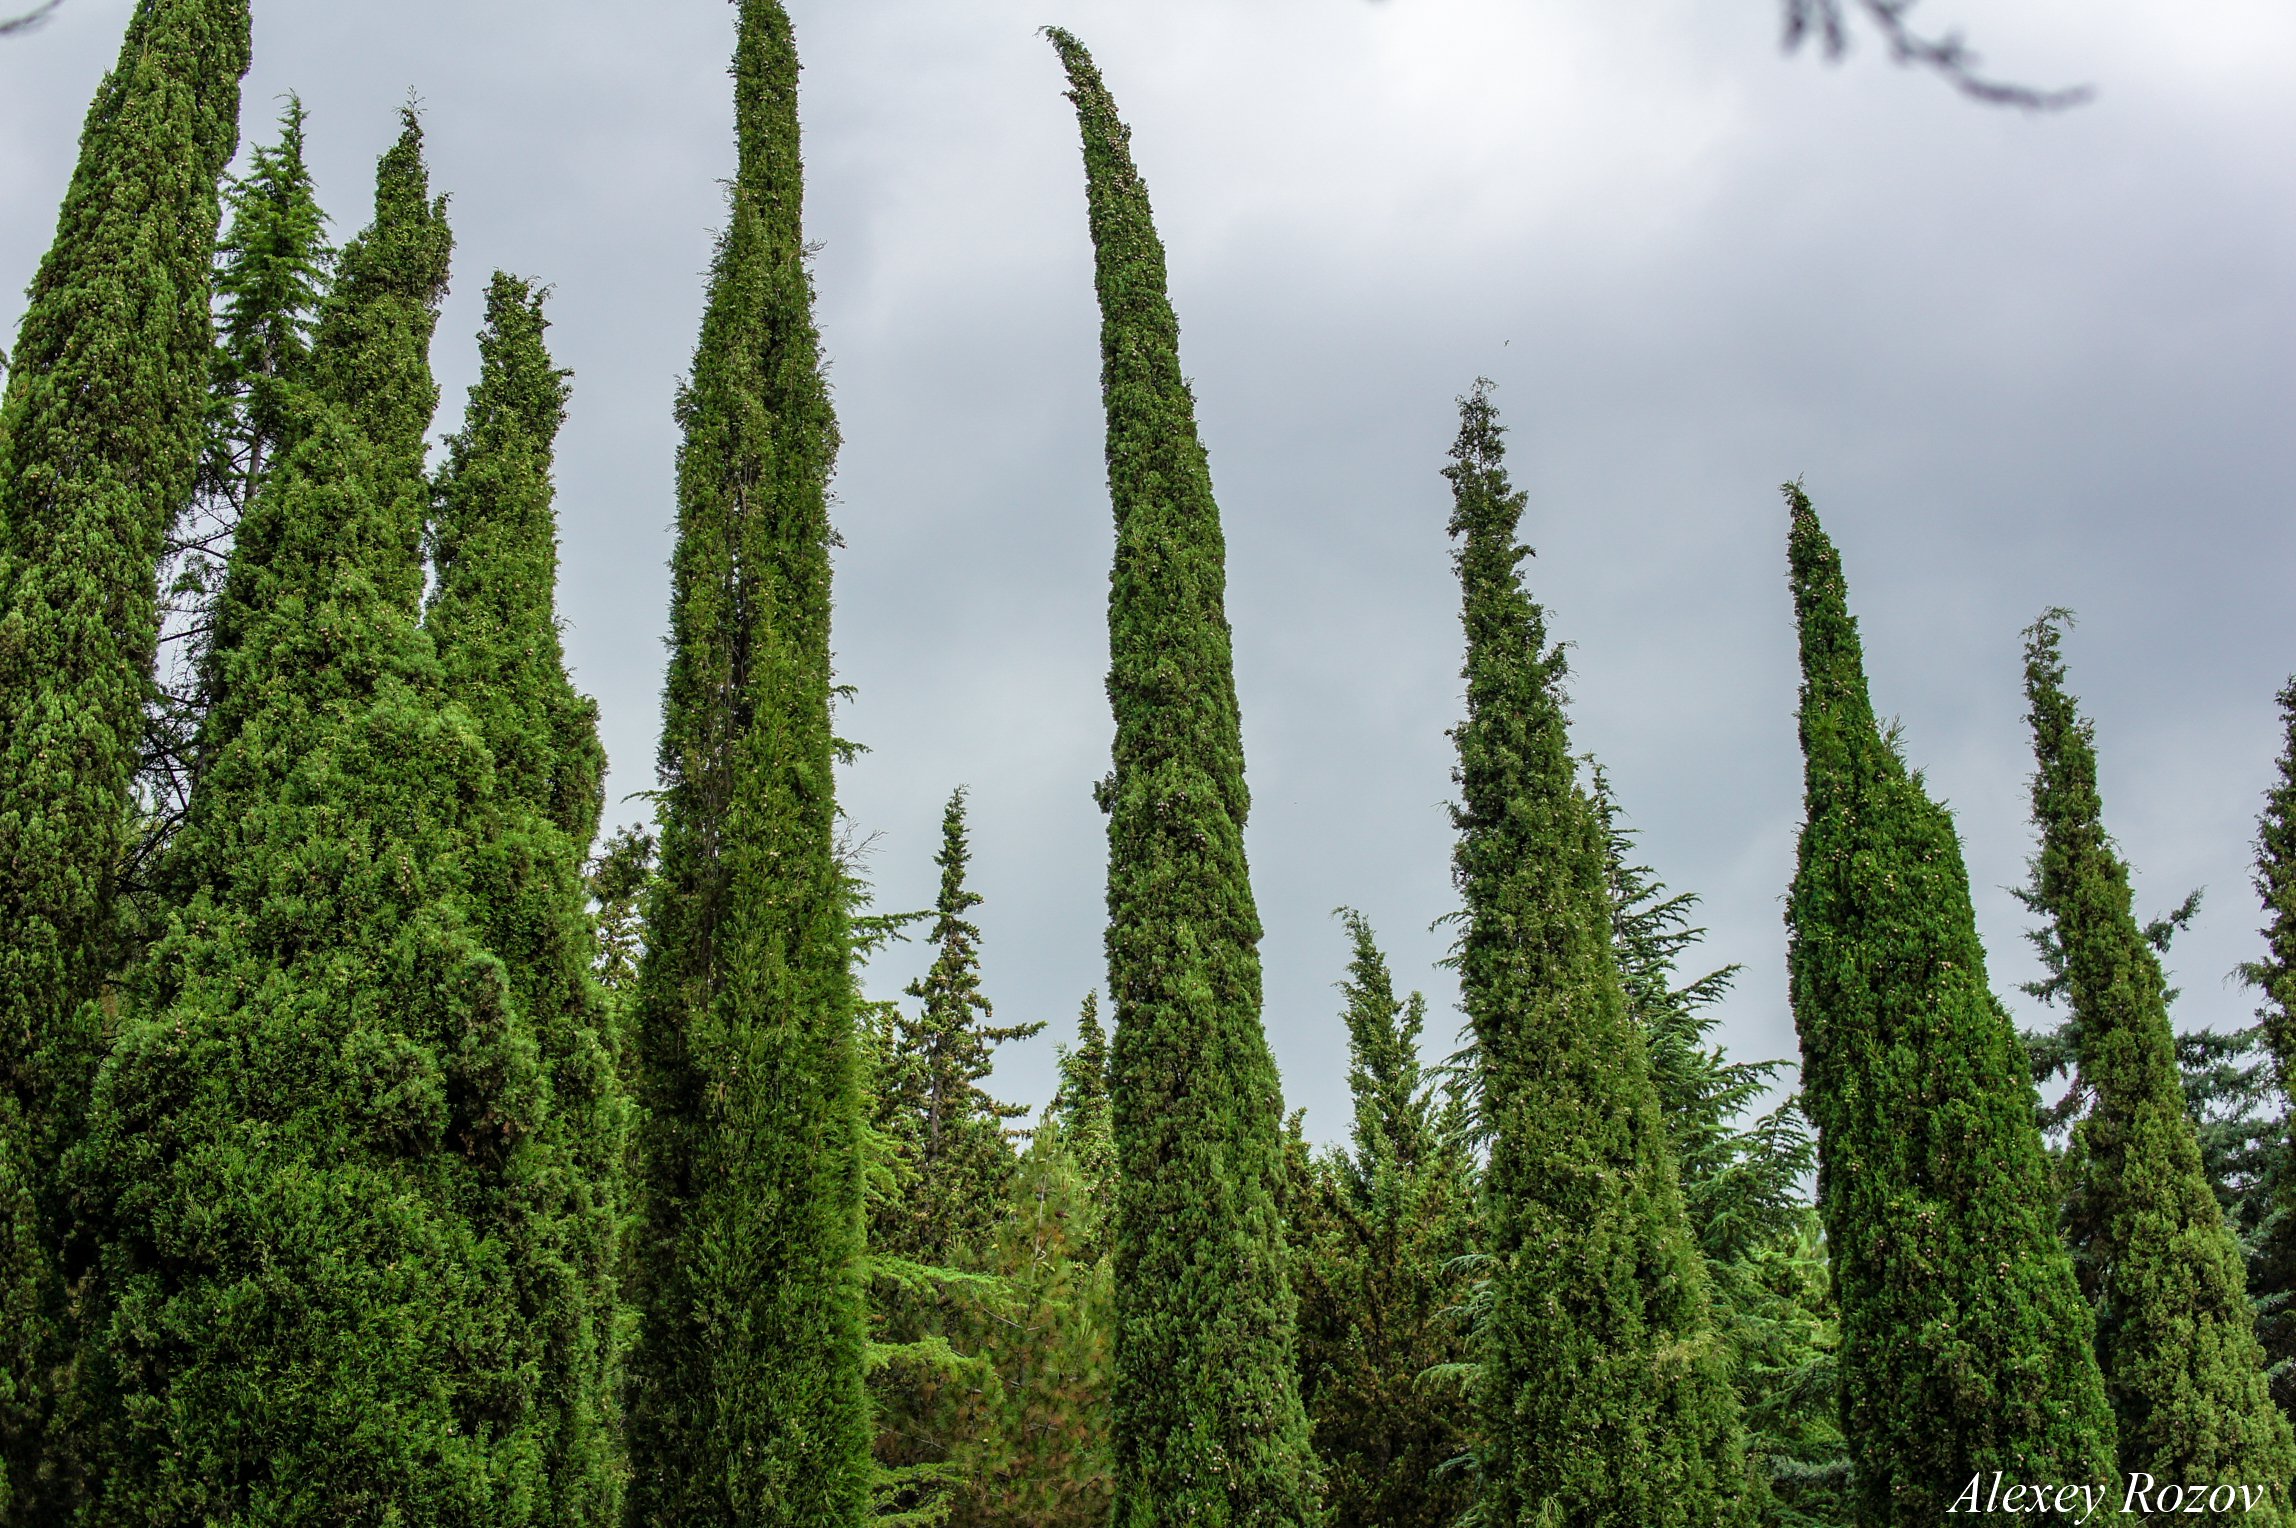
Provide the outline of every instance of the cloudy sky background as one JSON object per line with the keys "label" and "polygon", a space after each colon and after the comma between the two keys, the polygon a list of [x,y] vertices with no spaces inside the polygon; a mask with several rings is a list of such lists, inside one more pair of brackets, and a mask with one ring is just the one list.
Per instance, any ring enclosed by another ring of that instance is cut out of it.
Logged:
{"label": "cloudy sky background", "polygon": [[[1711,963],[1745,963],[1723,1034],[1742,1055],[1791,1056],[1781,915],[1800,812],[1793,651],[1777,483],[1801,474],[1844,550],[1879,708],[1904,720],[1911,754],[1959,816],[1998,988],[2034,974],[2014,898],[2029,848],[2018,631],[2048,604],[2075,607],[2071,678],[2098,722],[2109,825],[2137,867],[2140,911],[2209,892],[2174,960],[2184,1024],[2243,1025],[2254,1003],[2224,976],[2258,949],[2248,846],[2279,738],[2272,696],[2296,665],[2296,13],[2274,0],[1929,0],[1925,25],[1963,24],[2000,73],[2039,84],[2095,83],[2095,104],[2053,117],[1978,107],[1866,44],[1840,67],[1780,54],[1773,0],[796,0],[821,312],[843,424],[837,653],[859,695],[842,728],[874,749],[843,781],[885,906],[927,904],[942,800],[970,784],[988,989],[1002,1019],[1052,1022],[999,1066],[1002,1092],[1040,1103],[1080,996],[1099,983],[1103,837],[1088,785],[1106,769],[1104,587],[1112,539],[1100,459],[1096,324],[1075,130],[1041,23],[1069,25],[1096,50],[1155,196],[1227,531],[1272,1044],[1315,1137],[1346,1131],[1340,902],[1373,918],[1404,982],[1437,999],[1430,1054],[1449,1048],[1447,779],[1460,656],[1440,478],[1459,395],[1482,373],[1498,381],[1537,556],[1529,577],[1573,651],[1576,741],[1606,761],[1652,864],[1704,900]],[[671,396],[688,359],[730,159],[730,7],[715,0],[260,0],[247,131],[265,137],[280,92],[303,93],[320,190],[342,239],[366,222],[372,168],[410,88],[425,103],[436,184],[453,195],[458,278],[435,351],[450,429],[472,379],[484,278],[497,265],[556,284],[554,344],[577,389],[560,459],[564,613],[577,680],[601,700],[617,798],[651,787],[673,506]],[[130,0],[71,0],[45,31],[0,44],[0,333],[12,334],[71,165],[80,113],[116,48]],[[870,973],[889,996],[924,963],[914,945]]]}

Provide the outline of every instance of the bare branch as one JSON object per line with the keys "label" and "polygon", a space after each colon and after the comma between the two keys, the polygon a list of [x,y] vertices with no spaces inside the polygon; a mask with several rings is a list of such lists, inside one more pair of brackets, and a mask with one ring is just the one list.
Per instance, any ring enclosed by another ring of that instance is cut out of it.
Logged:
{"label": "bare branch", "polygon": [[0,20],[0,37],[31,31],[41,25],[60,7],[62,0],[47,0],[29,13]]}
{"label": "bare branch", "polygon": [[[1933,37],[1915,32],[1908,16],[1919,0],[1853,0],[1881,33],[1896,63],[1929,69],[1949,81],[1960,93],[1982,102],[2034,111],[2062,110],[2086,103],[2094,95],[2092,87],[2084,86],[2047,90],[1993,79],[1981,72],[1981,60],[1956,31]],[[1844,11],[1851,0],[1784,0],[1785,46],[1790,51],[1814,41],[1829,59],[1838,59],[1847,49],[1850,29]]]}

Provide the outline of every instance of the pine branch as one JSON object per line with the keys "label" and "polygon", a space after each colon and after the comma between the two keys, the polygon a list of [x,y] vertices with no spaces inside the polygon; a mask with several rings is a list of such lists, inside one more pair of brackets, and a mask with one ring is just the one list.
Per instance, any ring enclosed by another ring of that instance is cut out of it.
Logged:
{"label": "pine branch", "polygon": [[8,36],[31,31],[44,24],[61,5],[62,0],[47,0],[31,12],[0,21],[0,36]]}
{"label": "pine branch", "polygon": [[2092,86],[2045,89],[1995,79],[1981,71],[1982,60],[1956,31],[1930,37],[1915,31],[1908,17],[1918,0],[1784,0],[1785,48],[1790,52],[1813,40],[1831,61],[1845,55],[1849,44],[1849,5],[1864,13],[1884,38],[1896,63],[1932,70],[1965,95],[1980,102],[2034,111],[2061,110],[2085,104],[2095,94]]}

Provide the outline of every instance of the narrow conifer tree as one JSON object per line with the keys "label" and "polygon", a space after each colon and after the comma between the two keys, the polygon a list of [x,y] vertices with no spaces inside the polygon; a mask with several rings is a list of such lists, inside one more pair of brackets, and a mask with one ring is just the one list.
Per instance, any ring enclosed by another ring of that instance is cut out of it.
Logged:
{"label": "narrow conifer tree", "polygon": [[255,502],[229,568],[242,623],[217,661],[227,684],[205,730],[207,752],[175,857],[192,889],[131,988],[120,1037],[100,1072],[75,1182],[100,1234],[95,1334],[84,1362],[100,1470],[88,1524],[531,1522],[550,1495],[552,1423],[534,1393],[538,1357],[522,1275],[564,1239],[549,1191],[550,1080],[504,960],[483,945],[470,850],[498,827],[490,753],[468,713],[439,703],[442,676],[419,618],[423,429],[437,398],[426,355],[452,249],[412,115],[378,170],[375,223],[346,249],[299,401],[293,442]]}
{"label": "narrow conifer tree", "polygon": [[1096,992],[1088,994],[1079,1012],[1077,1045],[1061,1048],[1058,1065],[1059,1085],[1045,1109],[1044,1122],[1059,1133],[1100,1212],[1094,1231],[1094,1257],[1104,1243],[1116,1202],[1117,1171],[1109,1089],[1109,1039],[1098,1018],[1099,1000]]}
{"label": "narrow conifer tree", "polygon": [[[2254,886],[2266,913],[2264,957],[2243,967],[2241,974],[2263,999],[2257,1014],[2282,1096],[2296,1103],[2296,680],[2291,680],[2278,694],[2283,740],[2272,787],[2267,793],[2256,842]],[[2296,1109],[2291,1109],[2277,1131],[2266,1181],[2273,1208],[2265,1220],[2251,1276],[2258,1293],[2278,1296],[2260,1323],[2260,1334],[2274,1374],[2274,1389],[2285,1413],[2296,1413],[2296,1332]]]}
{"label": "narrow conifer tree", "polygon": [[1109,609],[1115,769],[1098,794],[1109,819],[1107,956],[1115,1024],[1112,1082],[1114,1132],[1122,1180],[1115,1238],[1117,1528],[1208,1522],[1303,1528],[1317,1518],[1312,1447],[1296,1388],[1294,1310],[1277,1199],[1283,1169],[1280,1084],[1260,1021],[1259,926],[1242,837],[1248,806],[1225,596],[1224,541],[1189,390],[1179,370],[1177,322],[1167,296],[1164,254],[1115,104],[1079,41],[1053,29],[1081,129],[1101,313],[1107,460],[1117,536]]}
{"label": "narrow conifer tree", "polygon": [[909,1147],[913,1186],[872,1231],[872,1247],[924,1264],[969,1265],[985,1250],[1000,1217],[1017,1160],[1006,1123],[1027,1114],[1026,1107],[1000,1103],[982,1086],[992,1070],[994,1046],[1041,1033],[1043,1022],[1001,1027],[989,1022],[994,1012],[980,985],[978,927],[965,916],[983,900],[966,881],[970,857],[964,791],[951,795],[944,812],[942,848],[935,861],[942,874],[930,934],[936,957],[928,972],[906,990],[920,1008],[894,1020],[881,1105],[894,1135]]}
{"label": "narrow conifer tree", "polygon": [[115,883],[128,831],[158,636],[157,574],[167,529],[190,500],[200,456],[211,343],[212,259],[220,220],[219,179],[236,150],[240,87],[250,52],[248,0],[140,0],[117,62],[90,107],[54,242],[33,281],[0,403],[0,1334],[0,1521],[51,1521],[64,1510],[56,1468],[42,1464],[47,1415],[69,1342],[62,1246],[70,1234],[57,1164],[78,1132],[103,1021],[91,1001],[123,955],[115,938]]}
{"label": "narrow conifer tree", "polygon": [[2099,1483],[2114,1479],[2114,1427],[2092,1351],[2093,1324],[2059,1237],[2026,1061],[2011,1020],[1990,992],[1960,845],[1948,813],[1933,802],[1873,713],[1839,557],[1799,485],[1789,485],[1791,577],[1804,667],[1799,724],[1806,763],[1806,818],[1789,910],[1791,995],[1803,1053],[1803,1096],[1820,1136],[1819,1195],[1842,1315],[1841,1396],[1860,1525],[1935,1525],[1974,1476],[2000,1470],[2017,1478]]}
{"label": "narrow conifer tree", "polygon": [[1475,1032],[1490,1145],[1483,1204],[1486,1247],[1495,1260],[1478,1385],[1482,1419],[1481,1506],[1491,1524],[1712,1525],[1746,1520],[1743,1442],[1725,1347],[1713,1325],[1704,1266],[1688,1225],[1642,1037],[1629,1016],[1613,950],[1607,836],[1569,750],[1561,652],[1549,650],[1543,610],[1522,585],[1517,567],[1530,552],[1516,540],[1525,501],[1505,473],[1502,428],[1484,382],[1461,402],[1461,427],[1448,469],[1467,644],[1467,716],[1457,731],[1456,876],[1466,907],[1457,953],[1463,1004]]}
{"label": "narrow conifer tree", "polygon": [[1426,1077],[1416,1049],[1426,1015],[1420,993],[1398,1001],[1387,964],[1366,919],[1342,909],[1353,952],[1343,992],[1351,1059],[1352,1149],[1317,1158],[1303,1191],[1311,1206],[1298,1227],[1302,1393],[1324,1468],[1330,1528],[1449,1528],[1471,1504],[1470,1472],[1445,1466],[1469,1448],[1471,1435],[1449,1389],[1421,1383],[1427,1371],[1471,1361],[1471,1333],[1455,1314],[1471,1294],[1458,1260],[1473,1249],[1475,1177],[1467,1142],[1448,1101]]}
{"label": "narrow conifer tree", "polygon": [[2271,1493],[2269,1506],[2248,1508],[2249,1522],[2284,1523],[2296,1458],[2288,1421],[2269,1398],[2236,1235],[2224,1222],[2187,1108],[2160,962],[2133,912],[2129,875],[2104,832],[2092,725],[2065,689],[2062,612],[2049,612],[2026,633],[2026,684],[2036,757],[2032,804],[2038,830],[2034,906],[2050,918],[2090,1110],[2075,1128],[2077,1167],[2098,1316],[2096,1351],[2116,1420],[2121,1468],[2182,1484],[2261,1484]]}
{"label": "narrow conifer tree", "polygon": [[520,1200],[504,1204],[503,1244],[513,1250],[546,1457],[542,1522],[603,1527],[617,1521],[624,1464],[619,1452],[618,1235],[627,1122],[604,996],[593,973],[595,950],[582,864],[601,817],[604,760],[593,702],[577,693],[566,675],[556,616],[557,544],[550,469],[567,390],[545,347],[542,299],[528,283],[497,273],[489,290],[481,369],[462,432],[451,440],[433,529],[438,583],[424,622],[439,655],[445,694],[472,717],[493,761],[492,819],[479,822],[467,863],[478,932],[506,967],[512,996],[535,1037],[550,1092]]}
{"label": "narrow conifer tree", "polygon": [[821,367],[803,235],[795,44],[779,0],[741,0],[734,72],[739,163],[692,372],[680,399],[679,534],[672,562],[672,654],[663,708],[661,849],[638,1005],[643,1203],[634,1258],[639,1329],[631,1359],[632,1521],[641,1528],[847,1528],[866,1515],[871,1469],[865,1357],[860,1085],[846,885],[835,855],[828,486],[838,436]]}

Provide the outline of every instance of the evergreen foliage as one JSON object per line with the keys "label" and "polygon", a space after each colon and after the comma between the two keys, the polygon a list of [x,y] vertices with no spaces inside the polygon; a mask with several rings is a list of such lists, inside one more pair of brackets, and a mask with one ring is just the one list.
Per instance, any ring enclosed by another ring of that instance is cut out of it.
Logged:
{"label": "evergreen foliage", "polygon": [[1097,794],[1109,820],[1107,956],[1116,1028],[1111,1070],[1114,1133],[1122,1177],[1116,1232],[1115,1528],[1206,1522],[1284,1528],[1316,1521],[1312,1444],[1296,1389],[1294,1304],[1277,1201],[1282,1173],[1280,1085],[1260,1021],[1259,925],[1242,839],[1248,807],[1225,597],[1224,536],[1178,355],[1178,325],[1167,295],[1164,254],[1123,123],[1088,53],[1071,34],[1052,29],[1080,122],[1101,314],[1107,464],[1117,537],[1109,605],[1114,769]]}
{"label": "evergreen foliage", "polygon": [[61,1248],[71,1229],[57,1164],[77,1135],[105,1021],[92,1001],[124,956],[114,916],[158,640],[157,573],[167,529],[189,501],[199,459],[210,346],[211,259],[221,218],[218,181],[236,149],[241,78],[250,63],[248,0],[141,0],[132,13],[118,61],[91,103],[52,245],[31,284],[0,403],[0,1521],[53,1521],[67,1489],[43,1439],[71,1339]]}
{"label": "evergreen foliage", "polygon": [[633,1268],[639,1327],[630,1365],[631,1520],[639,1528],[839,1528],[864,1518],[872,1475],[865,1355],[861,1131],[865,1126],[846,884],[836,857],[827,488],[838,438],[821,364],[803,236],[795,40],[779,0],[741,0],[734,72],[739,164],[690,378],[681,394],[678,535],[672,562],[672,633],[661,748],[661,865],[649,909],[637,1017],[642,1186]]}
{"label": "evergreen foliage", "polygon": [[935,861],[942,874],[930,934],[936,955],[928,972],[906,990],[919,1011],[896,1018],[880,1093],[881,1125],[906,1144],[914,1181],[892,1215],[874,1219],[871,1248],[926,1264],[969,1264],[985,1249],[1003,1212],[1016,1160],[1005,1122],[1026,1115],[1026,1107],[1000,1103],[981,1086],[993,1068],[993,1046],[1041,1033],[1043,1022],[1009,1026],[991,1025],[992,1007],[979,988],[979,929],[964,916],[983,899],[966,884],[970,853],[962,788],[951,795],[944,812],[942,848]]}
{"label": "evergreen foliage", "polygon": [[[2280,1092],[2296,1101],[2296,679],[2277,695],[2284,735],[2273,784],[2267,793],[2256,842],[2254,885],[2266,914],[2263,958],[2243,966],[2241,974],[2262,999],[2257,1018]],[[2296,1415],[2296,1276],[2296,1113],[2289,1113],[2275,1132],[2266,1186],[2272,1212],[2259,1224],[2252,1273],[2252,1291],[2270,1302],[2259,1323],[2275,1393],[2285,1412]]]}
{"label": "evergreen foliage", "polygon": [[[294,439],[252,508],[226,579],[241,621],[215,665],[228,685],[207,720],[205,757],[175,857],[190,891],[136,981],[118,1043],[101,1070],[75,1178],[100,1240],[97,1315],[87,1366],[100,1472],[89,1524],[537,1521],[563,1504],[567,1397],[537,1392],[558,1364],[558,1261],[581,1234],[570,1222],[550,1064],[522,1001],[529,980],[486,943],[501,923],[477,871],[518,803],[500,794],[485,734],[464,708],[440,704],[443,674],[419,617],[423,426],[437,400],[426,355],[452,247],[411,114],[378,173],[375,224],[346,249],[297,407]],[[597,1504],[553,1520],[598,1521]]]}
{"label": "evergreen foliage", "polygon": [[1428,1371],[1469,1360],[1469,1332],[1453,1313],[1468,1295],[1460,1260],[1473,1248],[1475,1175],[1458,1108],[1427,1077],[1417,1053],[1426,1007],[1419,993],[1400,1002],[1370,925],[1358,912],[1341,910],[1353,949],[1345,995],[1354,1110],[1352,1150],[1319,1159],[1311,1170],[1299,1272],[1302,1393],[1323,1467],[1331,1528],[1448,1528],[1470,1504],[1471,1477],[1465,1469],[1447,1468],[1470,1443],[1452,1394],[1427,1380]]}
{"label": "evergreen foliage", "polygon": [[1692,923],[1697,895],[1670,892],[1651,868],[1634,861],[1635,843],[1600,768],[1594,770],[1595,802],[1608,839],[1614,949],[1630,1014],[1648,1044],[1652,1078],[1679,1168],[1686,1214],[1708,1266],[1715,1319],[1736,1354],[1735,1378],[1763,1523],[1780,1525],[1845,1523],[1848,1461],[1840,1433],[1836,1387],[1838,1336],[1822,1239],[1802,1188],[1815,1164],[1815,1143],[1796,1099],[1754,1115],[1784,1063],[1732,1061],[1712,1040],[1718,1004],[1738,972],[1733,965],[1680,981],[1680,960],[1705,934]]}
{"label": "evergreen foliage", "polygon": [[604,995],[592,972],[596,956],[582,863],[600,821],[605,763],[594,706],[567,679],[556,617],[557,545],[550,463],[568,392],[545,347],[542,298],[525,282],[497,273],[488,291],[480,382],[472,389],[464,430],[450,441],[433,523],[436,587],[424,623],[437,649],[446,694],[470,717],[491,758],[493,819],[477,834],[466,865],[477,933],[504,964],[513,1003],[531,1028],[547,1085],[546,1112],[536,1124],[527,1179],[505,1231],[537,1369],[534,1395],[546,1452],[540,1522],[605,1525],[617,1520],[626,1465],[619,1452],[618,1241],[628,1120]]}
{"label": "evergreen foliage", "polygon": [[2113,1426],[2090,1345],[2093,1326],[2060,1241],[2024,1056],[2009,1018],[1989,990],[1961,849],[1952,825],[1874,718],[1839,558],[1799,485],[1789,485],[1791,574],[1804,668],[1799,727],[1806,760],[1806,818],[1789,909],[1791,994],[1804,1057],[1802,1096],[1819,1133],[1819,1199],[1842,1321],[1841,1399],[1859,1524],[1934,1525],[1974,1474],[2002,1470],[2017,1478],[2088,1482],[2114,1479]]}
{"label": "evergreen foliage", "polygon": [[1578,781],[1560,692],[1563,658],[1547,648],[1544,613],[1523,588],[1516,570],[1529,551],[1515,540],[1524,502],[1505,475],[1501,429],[1485,383],[1465,399],[1450,468],[1467,648],[1467,717],[1458,730],[1456,878],[1466,907],[1455,959],[1479,1054],[1490,1154],[1484,1181],[1485,1244],[1494,1261],[1479,1373],[1481,1510],[1485,1524],[1711,1524],[1746,1520],[1743,1443],[1725,1344],[1712,1323],[1704,1265],[1689,1229],[1643,1041],[1628,1012],[1612,945],[1608,846],[1600,817]]}
{"label": "evergreen foliage", "polygon": [[1115,1213],[1118,1179],[1110,1095],[1110,1059],[1108,1037],[1098,1018],[1098,993],[1088,993],[1079,1012],[1076,1046],[1059,1048],[1059,1085],[1044,1111],[1042,1127],[1057,1131],[1083,1180],[1085,1189],[1097,1210],[1089,1244],[1095,1259],[1104,1248],[1104,1238]]}
{"label": "evergreen foliage", "polygon": [[2270,1485],[2273,1506],[2249,1516],[2272,1523],[2286,1521],[2288,1481],[2296,1475],[2296,1441],[2268,1394],[2237,1242],[2208,1181],[2186,1101],[2160,962],[2132,911],[2129,875],[2104,833],[2092,728],[2063,687],[2062,612],[2051,612],[2027,632],[2026,684],[2037,757],[2032,806],[2041,841],[2035,865],[2035,903],[2053,922],[2066,1000],[2074,1015],[2078,1070],[2093,1102],[2076,1128],[2078,1184],[2097,1319],[2097,1354],[2116,1419],[2121,1466],[2167,1481]]}

